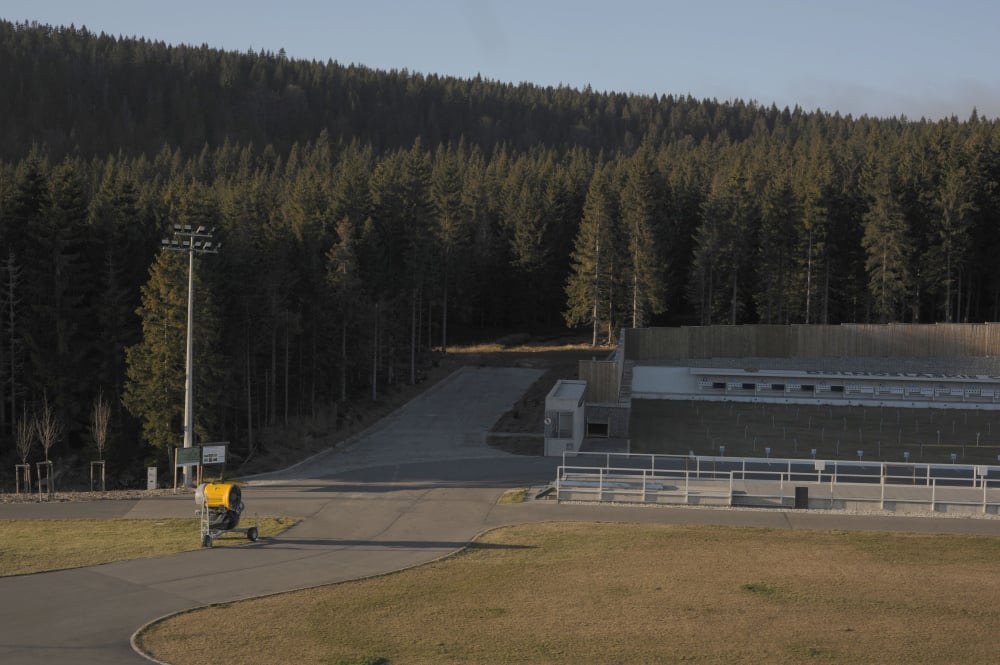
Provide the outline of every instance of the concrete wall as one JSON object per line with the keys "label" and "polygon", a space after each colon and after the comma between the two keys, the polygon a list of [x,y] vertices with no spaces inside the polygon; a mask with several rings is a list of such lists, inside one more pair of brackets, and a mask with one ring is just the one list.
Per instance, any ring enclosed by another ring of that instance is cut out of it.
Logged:
{"label": "concrete wall", "polygon": [[690,396],[698,392],[697,377],[691,374],[690,368],[684,367],[636,366],[633,371],[632,390],[632,399],[655,399],[659,397],[666,398],[676,395]]}
{"label": "concrete wall", "polygon": [[621,363],[616,361],[604,361],[589,360],[578,362],[578,378],[587,382],[587,393],[586,398],[588,403],[613,403],[618,401],[621,376]]}
{"label": "concrete wall", "polygon": [[586,421],[607,421],[609,426],[608,438],[628,438],[629,428],[630,408],[627,406],[619,406],[607,404],[586,404]]}

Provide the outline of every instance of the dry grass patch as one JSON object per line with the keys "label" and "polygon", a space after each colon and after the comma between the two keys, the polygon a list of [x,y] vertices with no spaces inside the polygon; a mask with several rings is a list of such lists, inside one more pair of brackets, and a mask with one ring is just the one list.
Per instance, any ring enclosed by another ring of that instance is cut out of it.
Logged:
{"label": "dry grass patch", "polygon": [[501,505],[523,503],[525,500],[529,491],[529,488],[514,488],[505,491],[498,501]]}
{"label": "dry grass patch", "polygon": [[[79,567],[183,552],[200,548],[200,527],[198,518],[172,518],[168,519],[114,519],[38,520],[0,520],[0,576],[24,574]],[[298,521],[290,518],[260,518],[259,522],[259,538],[272,537],[291,527]],[[248,542],[243,533],[229,533],[215,540],[214,546],[242,545]],[[252,526],[252,518],[241,526]]]}
{"label": "dry grass patch", "polygon": [[218,635],[226,635],[226,653],[234,662],[431,664],[452,663],[800,663],[804,661],[851,663],[995,663],[1000,627],[1000,538],[796,531],[660,525],[575,524],[520,525],[488,533],[467,550],[446,560],[393,575],[199,610],[159,623],[140,636],[140,644],[157,658],[179,665],[204,662],[219,651]]}
{"label": "dry grass patch", "polygon": [[588,354],[606,355],[610,353],[610,349],[595,348],[586,343],[576,342],[554,343],[532,343],[528,340],[523,340],[519,337],[513,340],[514,344],[506,344],[502,342],[494,342],[470,345],[449,347],[449,354],[506,354],[521,360],[525,359],[523,354],[536,354],[540,356],[553,356],[563,353],[573,353],[584,352]]}

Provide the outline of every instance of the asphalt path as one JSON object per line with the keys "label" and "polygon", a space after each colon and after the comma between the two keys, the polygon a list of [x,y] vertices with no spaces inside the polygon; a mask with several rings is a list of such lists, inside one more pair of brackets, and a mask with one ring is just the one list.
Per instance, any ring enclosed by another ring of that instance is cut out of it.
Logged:
{"label": "asphalt path", "polygon": [[[168,614],[199,606],[371,576],[426,563],[456,551],[484,530],[512,524],[542,521],[612,521],[753,526],[775,528],[859,529],[1000,535],[1000,520],[849,515],[819,511],[745,510],[559,504],[542,500],[510,505],[496,504],[506,487],[541,486],[553,479],[559,460],[508,455],[486,446],[483,434],[541,374],[540,370],[508,368],[463,368],[350,443],[287,470],[250,479],[243,493],[247,506],[243,521],[252,520],[253,515],[302,517],[302,522],[278,537],[239,548],[218,548],[70,570],[0,579],[0,664],[35,663],[123,664],[147,662],[131,649],[130,636],[145,623]],[[113,517],[182,517],[194,514],[191,494],[129,501],[1,505],[0,518]]]}

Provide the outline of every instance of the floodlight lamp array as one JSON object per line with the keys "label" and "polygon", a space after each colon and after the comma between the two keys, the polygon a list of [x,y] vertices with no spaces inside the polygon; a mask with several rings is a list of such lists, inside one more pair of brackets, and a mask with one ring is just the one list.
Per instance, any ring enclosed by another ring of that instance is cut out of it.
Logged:
{"label": "floodlight lamp array", "polygon": [[161,240],[161,246],[165,249],[173,251],[191,251],[197,253],[217,253],[221,250],[222,244],[211,241],[216,228],[207,229],[203,226],[199,226],[193,229],[190,224],[174,224],[173,227],[175,236],[180,236],[180,240],[176,237],[171,239],[166,238]]}
{"label": "floodlight lamp array", "polygon": [[208,230],[204,225],[200,225],[194,228],[189,224],[180,224],[176,223],[172,225],[175,233],[181,235],[204,236],[211,236],[215,231],[215,226]]}

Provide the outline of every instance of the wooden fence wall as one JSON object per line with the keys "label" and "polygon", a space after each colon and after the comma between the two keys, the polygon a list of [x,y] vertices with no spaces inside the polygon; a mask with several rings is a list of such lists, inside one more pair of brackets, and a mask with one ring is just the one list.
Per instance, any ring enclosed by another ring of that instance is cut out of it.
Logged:
{"label": "wooden fence wall", "polygon": [[620,364],[616,361],[580,360],[578,364],[578,378],[587,381],[586,401],[592,403],[610,403],[617,402],[619,393],[621,374]]}
{"label": "wooden fence wall", "polygon": [[1000,324],[861,324],[823,325],[760,325],[625,329],[625,360],[645,361],[724,357],[939,357],[948,358],[971,357],[987,357],[1000,355]]}

